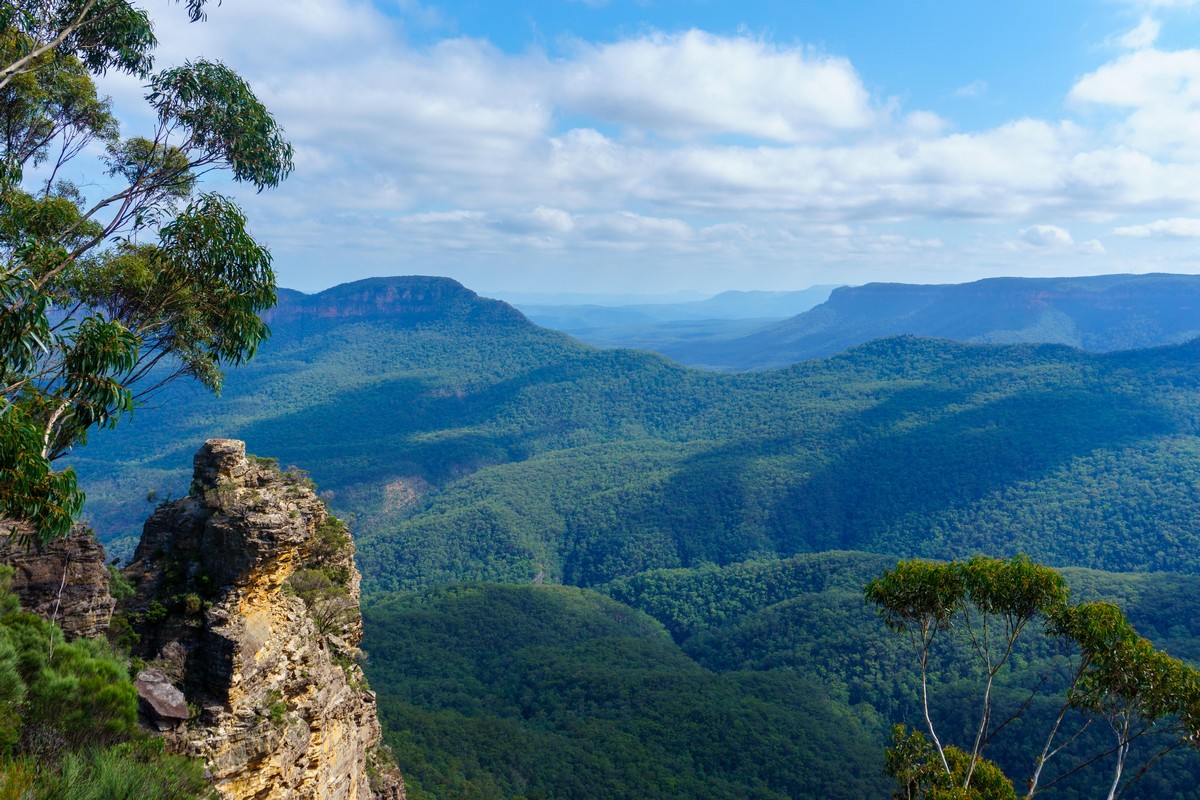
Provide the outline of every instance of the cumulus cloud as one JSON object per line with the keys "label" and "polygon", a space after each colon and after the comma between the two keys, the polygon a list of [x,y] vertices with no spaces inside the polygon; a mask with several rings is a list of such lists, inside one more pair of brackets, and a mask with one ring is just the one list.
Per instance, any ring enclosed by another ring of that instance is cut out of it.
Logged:
{"label": "cumulus cloud", "polygon": [[866,129],[876,118],[869,96],[854,68],[846,59],[815,54],[799,48],[786,48],[746,36],[719,36],[695,29],[679,34],[656,34],[599,45],[579,44],[573,56],[561,65],[561,103],[568,108],[667,135],[688,137],[701,133],[736,133],[782,142],[802,141],[825,136],[831,132]]}
{"label": "cumulus cloud", "polygon": [[[350,261],[388,270],[484,269],[502,262],[538,271],[571,261],[612,264],[603,251],[621,248],[620,268],[637,280],[682,252],[697,269],[760,263],[783,271],[799,261],[885,265],[961,262],[967,236],[902,230],[905,225],[975,225],[988,232],[980,251],[997,258],[1016,229],[1015,252],[1099,256],[1105,249],[1086,227],[1097,223],[1122,236],[1168,236],[1168,230],[1132,233],[1142,225],[1119,226],[1129,211],[1164,216],[1163,225],[1200,212],[1200,50],[1165,52],[1152,47],[1157,31],[1149,18],[1122,38],[1131,49],[1077,81],[1068,95],[1084,121],[1019,118],[991,127],[964,131],[936,113],[872,95],[849,59],[745,34],[645,32],[606,42],[571,42],[554,51],[506,52],[486,40],[457,36],[412,46],[405,33],[417,24],[442,24],[423,3],[405,1],[397,18],[362,0],[297,0],[285,15],[269,0],[241,0],[212,8],[208,24],[189,26],[176,6],[161,14],[162,66],[202,55],[225,60],[244,74],[282,122],[297,148],[298,172],[276,192],[243,196],[257,228],[274,247],[285,282],[290,264]],[[115,75],[106,81],[132,131],[137,129],[141,86]],[[988,86],[975,80],[956,94],[979,97]],[[1078,242],[1064,226],[1029,223],[1050,218],[1078,231]]]}
{"label": "cumulus cloud", "polygon": [[1081,78],[1071,89],[1069,97],[1073,102],[1112,108],[1127,114],[1119,126],[1124,143],[1153,154],[1200,154],[1200,143],[1195,132],[1200,129],[1200,50],[1165,51],[1149,48],[1127,54]]}
{"label": "cumulus cloud", "polygon": [[1150,47],[1157,39],[1161,31],[1161,23],[1152,17],[1144,16],[1137,27],[1118,37],[1116,41],[1121,48],[1136,50]]}

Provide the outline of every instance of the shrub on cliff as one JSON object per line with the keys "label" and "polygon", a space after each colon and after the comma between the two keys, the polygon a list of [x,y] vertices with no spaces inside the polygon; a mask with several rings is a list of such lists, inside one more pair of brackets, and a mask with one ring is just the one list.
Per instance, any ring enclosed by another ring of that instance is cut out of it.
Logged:
{"label": "shrub on cliff", "polygon": [[120,800],[178,800],[210,796],[200,762],[164,754],[161,739],[142,733],[137,725],[137,694],[122,658],[111,651],[106,643],[81,639],[67,643],[59,627],[36,615],[20,611],[18,600],[11,592],[12,568],[0,567],[0,796],[33,800],[56,798]]}

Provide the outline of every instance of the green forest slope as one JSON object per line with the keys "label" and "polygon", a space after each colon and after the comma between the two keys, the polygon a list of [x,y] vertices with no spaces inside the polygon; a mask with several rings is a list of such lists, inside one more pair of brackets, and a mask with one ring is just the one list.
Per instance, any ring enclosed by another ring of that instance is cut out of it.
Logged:
{"label": "green forest slope", "polygon": [[873,739],[852,712],[828,698],[819,683],[794,671],[717,673],[684,655],[656,621],[594,592],[564,587],[477,584],[433,590],[425,594],[378,597],[368,608],[366,638],[371,644],[369,667],[373,684],[386,686],[379,700],[388,739],[405,771],[411,797],[470,798],[762,798],[858,798],[883,795],[885,787]]}
{"label": "green forest slope", "polygon": [[[253,451],[306,467],[336,511],[354,518],[367,601],[368,671],[413,797],[695,797],[878,797],[887,794],[879,764],[889,724],[916,721],[916,676],[911,660],[862,603],[862,584],[901,556],[950,557],[1021,552],[1069,571],[1077,596],[1119,600],[1142,631],[1184,659],[1200,660],[1200,545],[1200,344],[1100,355],[1049,345],[988,346],[904,337],[874,341],[837,356],[773,372],[719,374],[686,369],[652,353],[594,350],[442,278],[363,281],[310,297],[286,293],[271,323],[276,334],[254,361],[230,374],[223,399],[175,386],[116,432],[100,434],[77,460],[94,525],[112,544],[135,534],[149,507],[128,498],[186,492],[192,451],[206,436],[244,437]],[[955,712],[968,691],[967,658],[949,650],[933,712],[956,740],[966,735]],[[997,692],[999,708],[1013,708],[1052,662],[1049,645],[1034,638]],[[1198,798],[1199,775],[1183,756],[1146,777],[1141,797]],[[1020,725],[988,751],[1012,776],[1023,776],[1029,757]],[[1095,794],[1086,779],[1057,789],[1064,800]],[[1051,683],[1029,717],[1044,720],[1054,703]],[[1178,573],[1113,575],[1077,568]]]}
{"label": "green forest slope", "polygon": [[[905,639],[889,632],[862,599],[862,585],[896,560],[865,553],[835,552],[774,561],[649,572],[592,590],[532,585],[461,584],[413,593],[376,595],[366,609],[367,667],[391,744],[407,774],[412,798],[497,798],[886,797],[882,751],[892,722],[920,723],[919,675]],[[1175,575],[1123,575],[1074,569],[1066,572],[1075,598],[1118,601],[1142,632],[1177,656],[1200,658],[1200,621],[1194,613],[1200,578]],[[1053,679],[1058,648],[1037,632],[1026,638],[997,690],[998,720],[1020,707],[1034,687],[1042,686],[1022,720],[999,735],[988,752],[1021,785],[1060,702]],[[938,729],[961,741],[979,685],[972,654],[952,647],[939,649],[939,667],[932,676]],[[1200,796],[1200,754],[1181,751],[1162,762],[1135,786],[1130,798],[1193,798]],[[1083,771],[1045,796],[1062,800],[1097,797],[1106,770]],[[1068,749],[1055,765],[1057,775],[1108,743],[1100,730]]]}
{"label": "green forest slope", "polygon": [[368,588],[396,590],[461,579],[527,582],[538,577],[587,587],[646,570],[836,549],[941,557],[1022,551],[1047,564],[1122,570],[1200,571],[1200,547],[1193,521],[1199,513],[1200,344],[1095,356],[1062,346],[981,346],[911,338],[881,339],[832,358],[774,372],[725,375],[685,369],[655,355],[632,351],[598,351],[530,324],[514,310],[439,279],[412,279],[445,290],[421,315],[295,317],[274,322],[275,337],[253,363],[232,373],[220,401],[180,389],[138,412],[127,431],[101,434],[78,460],[94,526],[110,539],[135,534],[145,511],[127,498],[185,491],[191,453],[200,440],[213,434],[246,438],[251,449],[307,468],[342,514],[354,513]]}

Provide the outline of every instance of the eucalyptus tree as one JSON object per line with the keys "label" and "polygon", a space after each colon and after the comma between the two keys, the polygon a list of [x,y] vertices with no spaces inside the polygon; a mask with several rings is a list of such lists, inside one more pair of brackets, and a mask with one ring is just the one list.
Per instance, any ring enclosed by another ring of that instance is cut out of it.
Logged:
{"label": "eucalyptus tree", "polygon": [[[198,60],[155,73],[152,57],[156,42],[147,12],[127,0],[8,0],[0,5],[0,301],[0,516],[32,522],[42,539],[66,533],[84,500],[71,469],[55,470],[53,461],[84,442],[90,429],[111,426],[135,407],[138,399],[176,378],[189,377],[219,391],[222,365],[247,359],[269,332],[259,315],[276,301],[270,253],[250,235],[242,210],[227,196],[198,189],[202,176],[217,169],[260,190],[277,186],[292,169],[292,149],[275,120],[240,76],[221,63]],[[143,78],[154,124],[140,135],[122,136],[109,99],[99,95],[94,78],[111,70]],[[102,173],[105,190],[89,201],[78,182]],[[186,13],[193,23],[205,18],[205,0],[186,0]]]}
{"label": "eucalyptus tree", "polygon": [[[1107,800],[1116,800],[1164,755],[1182,746],[1200,746],[1200,671],[1160,651],[1136,632],[1119,608],[1109,603],[1070,603],[1067,587],[1058,572],[1018,556],[1008,561],[977,556],[966,562],[903,561],[867,584],[864,594],[890,628],[909,637],[920,669],[925,734],[896,726],[885,766],[899,784],[895,797],[992,800],[1017,797],[1013,786],[983,754],[998,732],[1027,712],[1031,700],[1043,687],[1040,682],[1013,714],[997,724],[993,719],[995,679],[1011,660],[1018,639],[1029,630],[1053,639],[1066,659],[1061,701],[1043,736],[1033,743],[1025,796],[1029,799],[1080,771],[1107,763],[1111,770],[1104,784]],[[929,710],[936,637],[955,636],[976,659],[981,679],[974,734],[969,749],[949,744],[938,732]],[[1099,722],[1110,734],[1089,740],[1108,743],[1083,752],[1079,746],[1083,734]],[[1153,742],[1132,765],[1133,746],[1140,741]],[[1047,780],[1048,764],[1070,758],[1070,762]]]}

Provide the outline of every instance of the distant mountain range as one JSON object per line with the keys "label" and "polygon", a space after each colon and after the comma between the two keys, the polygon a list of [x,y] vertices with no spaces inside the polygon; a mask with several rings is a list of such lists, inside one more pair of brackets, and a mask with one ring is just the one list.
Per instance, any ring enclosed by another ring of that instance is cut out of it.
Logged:
{"label": "distant mountain range", "polygon": [[[671,303],[607,305],[603,304],[547,304],[514,302],[513,304],[537,324],[562,329],[561,322],[585,328],[589,323],[598,325],[723,319],[727,320],[785,318],[801,313],[825,301],[836,286],[826,285],[795,291],[727,291],[703,300]],[[549,325],[548,320],[555,320],[561,324]]]}
{"label": "distant mountain range", "polygon": [[[465,577],[517,581],[535,578],[590,586],[644,569],[843,548],[934,557],[1020,550],[1051,563],[1111,569],[1200,570],[1192,523],[1200,508],[1195,482],[1200,401],[1200,343],[1106,355],[1055,345],[982,346],[908,337],[882,339],[784,370],[730,375],[687,369],[649,352],[594,349],[563,334],[535,326],[508,304],[480,297],[448,278],[408,277],[360,281],[310,296],[287,293],[269,319],[274,334],[251,363],[230,372],[221,399],[192,386],[176,385],[115,432],[100,435],[74,459],[90,498],[90,514],[105,538],[134,531],[143,511],[129,506],[128,497],[183,491],[195,444],[210,436],[242,437],[254,451],[309,470],[340,512],[357,514],[366,587],[407,589]],[[967,331],[979,320],[961,318],[958,329],[945,322],[938,332]],[[826,307],[838,308],[857,291],[838,291]],[[1093,499],[1076,489],[1112,485]],[[1118,547],[1111,531],[1125,527]]]}
{"label": "distant mountain range", "polygon": [[691,345],[703,348],[705,344],[742,336],[757,331],[774,322],[799,314],[826,300],[835,286],[827,285],[796,291],[728,291],[703,300],[667,303],[545,303],[516,300],[512,303],[536,324],[568,333],[590,344],[602,347],[628,347],[662,352],[674,345]]}
{"label": "distant mountain range", "polygon": [[1097,353],[1178,343],[1200,336],[1200,275],[1147,274],[1062,278],[996,278],[961,284],[933,285],[878,283],[835,289],[826,301],[798,315],[741,336],[721,340],[664,342],[654,349],[684,364],[723,370],[767,369],[786,366],[803,360],[831,355],[874,339],[898,335],[913,335],[976,343],[1016,343],[1031,342],[1064,344]]}

